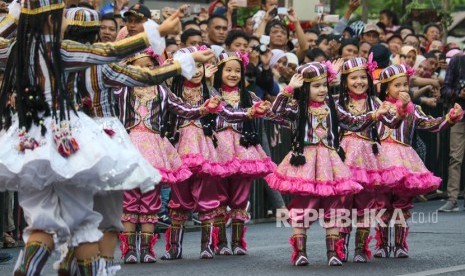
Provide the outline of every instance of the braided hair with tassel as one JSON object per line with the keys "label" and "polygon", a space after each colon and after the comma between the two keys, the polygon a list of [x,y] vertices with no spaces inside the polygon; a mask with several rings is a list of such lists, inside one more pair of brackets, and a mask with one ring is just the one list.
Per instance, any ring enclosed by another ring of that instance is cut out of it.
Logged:
{"label": "braided hair with tassel", "polygon": [[[248,90],[246,90],[245,85],[245,70],[244,65],[241,61],[237,60],[232,60],[220,64],[217,71],[214,76],[214,88],[220,91],[222,84],[222,76],[225,65],[229,62],[235,61],[241,63],[241,77],[240,81],[238,85],[240,96],[239,107],[245,109],[252,107],[253,105],[252,97]],[[253,119],[248,119],[243,122],[242,135],[240,139],[240,144],[245,147],[254,146],[260,144],[260,139]]]}
{"label": "braided hair with tassel", "polygon": [[[214,146],[217,147],[217,140],[213,132],[216,128],[216,122],[217,114],[209,114],[204,116],[200,120],[204,134],[212,139]],[[183,90],[186,79],[181,75],[173,78],[171,89],[178,97],[183,98]],[[170,113],[167,125],[169,125],[169,132],[171,137],[172,143],[176,143],[179,138],[179,133],[177,133],[176,129],[177,115],[173,113]],[[201,81],[201,85],[203,101],[204,102],[210,99],[210,92],[207,85],[206,81],[205,74],[204,74]],[[202,63],[203,68],[205,72],[205,67]]]}

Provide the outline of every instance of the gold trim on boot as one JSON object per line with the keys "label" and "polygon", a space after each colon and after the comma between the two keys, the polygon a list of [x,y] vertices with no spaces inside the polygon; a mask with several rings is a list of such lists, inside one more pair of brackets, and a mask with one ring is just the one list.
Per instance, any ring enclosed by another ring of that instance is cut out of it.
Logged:
{"label": "gold trim on boot", "polygon": [[155,245],[158,241],[158,237],[156,234],[152,233],[141,232],[140,235],[140,263],[155,263],[156,261],[156,256],[154,251],[154,247]]}
{"label": "gold trim on boot", "polygon": [[243,222],[245,221],[233,220],[232,225],[232,229],[231,248],[234,255],[247,255],[247,244],[245,239],[246,227]]}
{"label": "gold trim on boot", "polygon": [[14,276],[20,276],[24,275],[31,276],[40,276],[45,265],[51,253],[51,249],[49,249],[44,243],[37,241],[26,243],[24,252],[20,252],[21,262],[18,257],[19,267],[15,268]]}
{"label": "gold trim on boot", "polygon": [[293,251],[292,255],[291,256],[291,263],[295,266],[307,266],[309,263],[306,250],[307,235],[305,234],[294,234],[294,235],[290,237],[290,243],[292,247]]}
{"label": "gold trim on boot", "polygon": [[328,235],[326,235],[327,257],[329,266],[342,266],[342,262],[341,259],[343,259],[343,247],[344,240],[338,235],[332,234]]}
{"label": "gold trim on boot", "polygon": [[228,248],[228,243],[226,229],[226,225],[225,218],[223,217],[219,217],[215,219],[213,233],[213,245],[215,252],[216,255],[233,255],[233,253],[229,247]]}
{"label": "gold trim on boot", "polygon": [[363,228],[359,227],[356,231],[355,244],[355,248],[353,262],[356,263],[367,263],[371,258],[371,252],[369,248],[369,243],[371,239],[370,236],[370,229],[368,228]]}
{"label": "gold trim on boot", "polygon": [[137,240],[137,236],[135,232],[123,232],[119,234],[120,246],[120,247],[122,254],[121,256],[124,261],[125,264],[133,264],[138,263],[137,254],[137,245],[136,247]]}
{"label": "gold trim on boot", "polygon": [[101,262],[103,266],[104,262],[99,261],[101,260],[100,256],[95,256],[90,258],[82,260],[77,260],[77,264],[80,276],[92,276],[99,275],[99,270],[104,269],[106,268],[101,268]]}
{"label": "gold trim on boot", "polygon": [[72,247],[67,249],[69,250],[68,251],[66,255],[62,261],[60,262],[58,272],[58,276],[72,276],[77,275],[77,263],[75,257],[75,249],[76,248]]}
{"label": "gold trim on boot", "polygon": [[166,244],[165,246],[166,250],[165,254],[160,258],[163,260],[173,260],[182,258],[182,246],[184,231],[184,227],[183,222],[176,223],[173,221],[171,226],[166,230],[165,234]]}
{"label": "gold trim on boot", "polygon": [[201,228],[201,245],[200,258],[203,259],[211,259],[214,257],[213,248],[213,223],[202,223]]}

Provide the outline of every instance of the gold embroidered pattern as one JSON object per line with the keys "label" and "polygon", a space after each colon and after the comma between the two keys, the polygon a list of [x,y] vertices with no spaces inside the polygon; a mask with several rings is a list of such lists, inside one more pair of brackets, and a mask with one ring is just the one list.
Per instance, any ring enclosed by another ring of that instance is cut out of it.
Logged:
{"label": "gold embroidered pattern", "polygon": [[134,93],[136,97],[140,99],[142,105],[146,105],[147,102],[153,100],[158,94],[158,92],[156,86],[152,86],[150,87],[135,87],[134,89]]}
{"label": "gold embroidered pattern", "polygon": [[[366,110],[366,102],[365,100],[355,101],[351,99],[350,99],[349,103],[347,106],[349,112],[353,115],[358,116],[364,114]],[[363,103],[361,104],[358,103]]]}
{"label": "gold embroidered pattern", "polygon": [[240,101],[240,96],[239,91],[235,91],[231,92],[223,92],[222,95],[223,100],[228,104],[234,107],[236,107]]}
{"label": "gold embroidered pattern", "polygon": [[192,88],[188,87],[184,87],[182,93],[183,100],[191,105],[196,105],[200,103],[203,100],[201,86]]}
{"label": "gold embroidered pattern", "polygon": [[310,107],[309,110],[309,114],[317,118],[318,123],[322,125],[323,127],[323,124],[322,124],[326,117],[329,115],[330,111],[328,106],[324,105],[323,106],[315,108]]}

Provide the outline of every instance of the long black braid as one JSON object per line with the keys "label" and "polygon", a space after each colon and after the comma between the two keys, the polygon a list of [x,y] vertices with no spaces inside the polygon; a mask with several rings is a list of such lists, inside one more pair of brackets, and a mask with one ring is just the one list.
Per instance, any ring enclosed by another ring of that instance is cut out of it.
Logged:
{"label": "long black braid", "polygon": [[[243,122],[242,137],[241,135],[240,144],[245,147],[253,146],[260,143],[260,139],[256,129],[255,123],[253,119],[248,119]],[[245,70],[244,66],[242,62],[240,62],[241,66],[241,77],[239,85],[240,94],[240,98],[239,107],[244,109],[252,107],[253,103],[252,96],[245,87]],[[214,79],[214,83],[213,87],[219,91],[220,91],[222,83],[222,75],[224,67],[226,62],[218,65],[218,70],[215,74]]]}
{"label": "long black braid", "polygon": [[306,83],[299,89],[294,92],[294,98],[298,101],[299,111],[297,119],[297,124],[293,132],[292,143],[291,147],[292,153],[290,163],[295,166],[300,166],[306,164],[306,159],[303,153],[305,144],[306,128],[307,123],[308,119],[308,106],[310,90],[310,85]]}
{"label": "long black braid", "polygon": [[[77,103],[81,111],[90,116],[94,116],[91,103],[91,96],[88,90],[84,70],[84,72],[74,73],[74,78],[76,78],[77,86],[78,91],[74,91],[73,83],[69,81],[73,80],[71,76],[68,80],[68,89],[71,96],[76,93],[74,97],[70,97],[71,104],[75,105],[73,101]],[[86,27],[70,25],[66,29],[64,35],[64,39],[71,40],[81,43],[86,44],[92,44],[97,42],[100,27]]]}
{"label": "long black braid", "polygon": [[334,148],[335,148],[342,161],[345,161],[345,153],[343,149],[340,145],[339,124],[339,120],[338,115],[333,97],[334,96],[328,95],[328,101],[330,110],[332,129],[332,131],[334,135],[333,140],[334,144]]}
{"label": "long black braid", "polygon": [[[348,111],[347,105],[349,101],[349,97],[350,97],[348,92],[349,90],[347,86],[347,78],[349,74],[342,74],[341,79],[340,86],[339,103],[343,108],[344,110]],[[376,95],[372,77],[367,73],[368,82],[367,99],[368,111],[374,111],[374,107],[373,98]],[[372,149],[373,153],[377,155],[379,151],[377,144],[380,144],[380,139],[378,133],[376,123],[370,129],[371,138],[373,142]]]}
{"label": "long black braid", "polygon": [[[18,113],[19,127],[25,127],[28,131],[33,124],[41,126],[41,134],[45,135],[46,129],[43,123],[43,118],[52,115],[58,121],[57,111],[59,110],[60,114],[59,119],[62,120],[69,118],[69,110],[74,110],[72,105],[70,105],[66,91],[64,70],[61,57],[60,49],[61,29],[63,14],[63,9],[55,10],[34,15],[21,14],[18,25],[16,42],[12,49],[5,71],[5,80],[2,85],[0,99],[0,114],[5,115],[7,98],[13,91],[17,93],[16,108]],[[40,56],[44,59],[47,67],[51,90],[52,106],[50,107],[47,103],[43,89],[44,84],[39,84]],[[49,20],[50,15],[53,21],[51,28],[48,24]],[[44,35],[44,28],[47,28],[49,35]]]}
{"label": "long black braid", "polygon": [[[216,122],[217,114],[209,114],[204,116],[200,120],[202,125],[203,133],[207,136],[212,138],[213,143],[216,148],[217,145],[217,139],[213,133],[216,128]],[[185,79],[183,76],[175,76],[173,80],[171,88],[172,92],[176,94],[178,97],[182,98],[183,90]],[[175,113],[170,113],[169,120],[168,124],[170,129],[169,133],[173,139],[173,142],[177,142],[179,134],[176,132],[176,128],[177,116]],[[207,85],[205,75],[201,79],[203,103],[204,102],[210,99],[210,92]]]}

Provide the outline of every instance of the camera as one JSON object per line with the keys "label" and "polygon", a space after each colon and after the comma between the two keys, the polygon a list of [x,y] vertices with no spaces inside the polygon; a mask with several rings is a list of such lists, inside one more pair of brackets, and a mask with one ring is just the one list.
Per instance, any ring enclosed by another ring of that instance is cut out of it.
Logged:
{"label": "camera", "polygon": [[461,79],[458,81],[459,85],[459,94],[461,90],[465,88],[465,79]]}
{"label": "camera", "polygon": [[277,16],[278,12],[278,8],[276,7],[272,9],[269,13],[269,15],[273,18]]}
{"label": "camera", "polygon": [[270,37],[266,35],[261,35],[260,38],[260,44],[256,45],[257,46],[252,47],[252,50],[259,52],[261,55],[265,54],[268,50],[268,46],[270,43]]}

